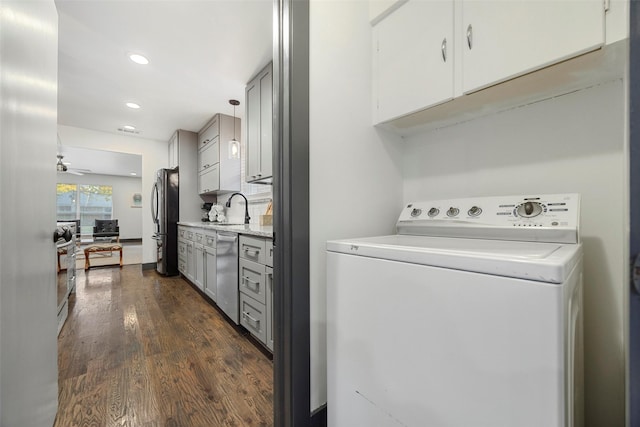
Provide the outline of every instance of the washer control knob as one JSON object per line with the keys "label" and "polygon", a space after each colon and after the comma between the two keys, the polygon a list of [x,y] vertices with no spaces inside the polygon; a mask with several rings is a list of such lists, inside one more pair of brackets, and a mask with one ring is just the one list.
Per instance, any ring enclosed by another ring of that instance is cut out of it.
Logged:
{"label": "washer control knob", "polygon": [[482,210],[481,208],[477,206],[474,206],[470,208],[468,212],[469,216],[475,217],[479,216],[482,212]]}
{"label": "washer control knob", "polygon": [[428,216],[430,217],[434,217],[438,215],[439,213],[439,209],[432,207],[428,212]]}
{"label": "washer control knob", "polygon": [[527,201],[527,202],[521,204],[517,206],[516,211],[517,215],[521,217],[530,218],[535,217],[539,215],[543,212],[543,208],[540,203],[536,202]]}
{"label": "washer control knob", "polygon": [[447,212],[447,216],[452,217],[454,217],[458,215],[459,213],[459,209],[454,207],[450,207],[448,211]]}
{"label": "washer control knob", "polygon": [[410,215],[412,216],[410,217],[417,217],[421,215],[422,211],[421,209],[417,208],[413,208]]}

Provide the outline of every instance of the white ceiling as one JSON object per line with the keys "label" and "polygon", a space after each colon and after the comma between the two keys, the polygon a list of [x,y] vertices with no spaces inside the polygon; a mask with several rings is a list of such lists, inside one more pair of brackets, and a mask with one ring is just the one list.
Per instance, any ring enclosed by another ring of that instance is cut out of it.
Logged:
{"label": "white ceiling", "polygon": [[[209,0],[203,1],[181,0],[164,1],[156,0],[137,1],[119,0],[56,0],[59,17],[59,67],[58,124],[114,133],[125,125],[133,125],[141,132],[136,136],[166,142],[177,128],[197,131],[216,113],[234,114],[228,99],[238,99],[242,103],[236,110],[237,117],[244,117],[244,89],[247,82],[272,59],[272,0]],[[145,66],[137,65],[128,58],[128,53],[144,54],[151,62]],[[124,105],[130,100],[143,106],[138,110],[132,110]]]}

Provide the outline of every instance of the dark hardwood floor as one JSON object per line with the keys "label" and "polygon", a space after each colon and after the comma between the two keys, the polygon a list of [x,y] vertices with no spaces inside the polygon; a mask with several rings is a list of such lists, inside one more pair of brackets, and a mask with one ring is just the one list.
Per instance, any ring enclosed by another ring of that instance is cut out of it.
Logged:
{"label": "dark hardwood floor", "polygon": [[165,426],[178,427],[249,426],[272,426],[273,372],[272,362],[239,332],[212,306],[181,278],[164,278],[151,271],[142,272],[140,264],[118,268],[98,268],[78,273],[76,296],[71,296],[69,317],[59,336],[59,407],[55,427],[90,426],[120,426],[137,427]]}

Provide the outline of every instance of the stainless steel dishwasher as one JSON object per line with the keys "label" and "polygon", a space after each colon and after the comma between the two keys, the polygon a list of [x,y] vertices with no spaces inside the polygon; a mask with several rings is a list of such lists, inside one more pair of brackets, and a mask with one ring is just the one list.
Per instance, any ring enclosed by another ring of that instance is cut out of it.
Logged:
{"label": "stainless steel dishwasher", "polygon": [[239,323],[238,281],[238,234],[231,232],[225,232],[217,231],[216,257],[217,261],[217,304],[229,317],[235,324]]}

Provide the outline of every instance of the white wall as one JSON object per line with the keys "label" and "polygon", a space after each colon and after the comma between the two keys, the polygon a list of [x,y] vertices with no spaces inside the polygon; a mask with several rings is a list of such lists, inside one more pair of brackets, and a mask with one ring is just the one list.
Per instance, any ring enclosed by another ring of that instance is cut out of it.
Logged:
{"label": "white wall", "polygon": [[332,239],[393,233],[394,225],[402,205],[401,154],[402,147],[397,137],[389,136],[383,137],[371,125],[371,104],[370,27],[368,21],[368,3],[361,1],[311,1],[310,8],[310,234],[311,406],[312,411],[326,402],[326,269],[325,242]]}
{"label": "white wall", "polygon": [[138,239],[142,238],[142,223],[143,209],[140,207],[134,207],[132,195],[136,193],[142,194],[142,181],[140,177],[129,177],[108,175],[92,174],[87,174],[80,176],[72,174],[57,172],[57,183],[76,184],[108,185],[112,186],[112,201],[113,205],[112,218],[117,219],[120,231],[120,239]]}
{"label": "white wall", "polygon": [[154,230],[149,207],[149,197],[157,169],[168,167],[168,148],[167,141],[159,141],[95,131],[74,127],[58,125],[58,133],[63,145],[138,154],[142,155],[142,175],[141,179],[142,193],[142,217],[143,263],[156,263],[155,241],[151,239]]}
{"label": "white wall", "polygon": [[584,246],[585,360],[585,417],[587,426],[624,426],[625,403],[624,326],[626,237],[625,226],[627,188],[625,142],[625,95],[623,81],[617,81],[550,100],[416,136],[407,139],[404,155],[404,201],[494,195],[577,192],[582,195],[581,218],[581,233]]}
{"label": "white wall", "polygon": [[[260,219],[260,215],[264,215],[273,196],[272,191],[272,187],[265,185],[265,190],[269,190],[267,192],[259,194],[247,196],[249,203],[249,208],[250,224],[259,224]],[[230,209],[225,207],[225,215],[228,223],[244,223],[245,207],[245,202],[243,198],[239,196],[235,196],[232,200]],[[225,194],[221,194],[217,196],[217,203],[224,207],[232,193]]]}

